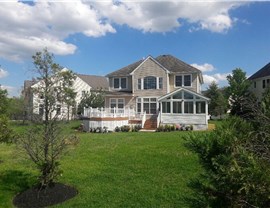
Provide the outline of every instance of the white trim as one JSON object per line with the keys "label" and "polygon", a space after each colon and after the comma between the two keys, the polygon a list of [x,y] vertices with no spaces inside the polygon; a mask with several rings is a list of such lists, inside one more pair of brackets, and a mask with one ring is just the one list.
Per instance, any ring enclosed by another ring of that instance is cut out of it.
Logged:
{"label": "white trim", "polygon": [[192,94],[199,97],[204,100],[209,101],[210,99],[204,96],[203,95],[190,90],[182,87],[179,87],[179,88],[172,92],[162,96],[158,98],[158,102],[162,101],[162,100],[167,98],[179,92],[179,91],[183,91],[182,90]]}

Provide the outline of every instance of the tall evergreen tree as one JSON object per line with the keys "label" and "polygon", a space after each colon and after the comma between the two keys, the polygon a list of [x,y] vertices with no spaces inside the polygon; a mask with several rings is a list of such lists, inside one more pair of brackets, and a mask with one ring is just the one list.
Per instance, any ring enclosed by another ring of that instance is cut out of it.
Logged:
{"label": "tall evergreen tree", "polygon": [[209,108],[208,113],[209,111],[210,115],[220,116],[220,117],[226,112],[227,108],[227,101],[223,95],[216,82],[212,82],[207,90],[205,94],[208,98],[210,98]]}
{"label": "tall evergreen tree", "polygon": [[232,71],[232,75],[228,75],[227,78],[229,85],[227,89],[230,97],[229,96],[229,100],[231,107],[231,115],[242,115],[246,112],[245,111],[244,101],[247,96],[249,96],[249,90],[250,83],[246,76],[246,72],[239,68],[237,68]]}

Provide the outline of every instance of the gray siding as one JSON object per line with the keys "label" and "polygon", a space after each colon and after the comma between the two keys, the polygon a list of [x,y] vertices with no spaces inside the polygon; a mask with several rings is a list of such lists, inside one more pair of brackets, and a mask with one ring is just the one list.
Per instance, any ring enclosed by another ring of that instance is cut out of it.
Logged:
{"label": "gray siding", "polygon": [[[135,96],[143,97],[154,96],[158,97],[163,95],[167,93],[167,78],[166,71],[160,66],[152,60],[151,59],[147,59],[134,73],[134,81],[133,85],[134,93]],[[161,89],[153,89],[145,90],[143,89],[139,90],[137,85],[138,81],[138,79],[141,79],[148,76],[161,77],[163,78],[163,88]]]}

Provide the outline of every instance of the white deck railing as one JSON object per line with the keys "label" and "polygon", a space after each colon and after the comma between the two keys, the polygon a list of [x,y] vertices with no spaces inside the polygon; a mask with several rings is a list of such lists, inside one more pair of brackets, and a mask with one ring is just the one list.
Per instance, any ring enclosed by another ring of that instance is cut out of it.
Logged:
{"label": "white deck railing", "polygon": [[102,118],[109,117],[113,118],[122,117],[127,117],[130,119],[141,119],[141,115],[140,114],[136,114],[135,110],[130,108],[93,108],[89,107],[91,108],[84,108],[84,117],[89,117],[87,118],[95,117]]}

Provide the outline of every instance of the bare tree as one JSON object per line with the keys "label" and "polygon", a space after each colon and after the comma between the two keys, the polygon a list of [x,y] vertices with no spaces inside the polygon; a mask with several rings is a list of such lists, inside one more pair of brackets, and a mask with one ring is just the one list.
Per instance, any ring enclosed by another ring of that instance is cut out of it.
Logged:
{"label": "bare tree", "polygon": [[57,105],[58,105],[64,102],[65,93],[67,90],[72,91],[71,87],[73,83],[74,77],[72,72],[66,71],[62,73],[62,68],[54,62],[53,54],[50,54],[45,48],[42,52],[38,52],[32,57],[34,62],[35,69],[39,76],[37,79],[39,81],[33,89],[33,93],[39,97],[42,97],[43,113],[42,120],[42,124],[35,124],[32,129],[22,138],[21,138],[19,143],[24,149],[31,159],[36,165],[40,172],[39,183],[41,188],[45,188],[53,184],[60,173],[59,168],[59,160],[67,144],[67,140],[70,139],[74,140],[77,137],[67,137],[62,134],[59,127],[59,121],[62,117],[57,112]]}

